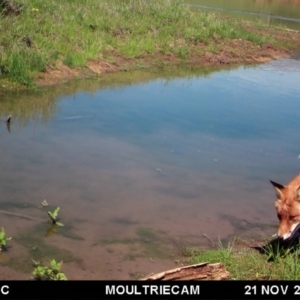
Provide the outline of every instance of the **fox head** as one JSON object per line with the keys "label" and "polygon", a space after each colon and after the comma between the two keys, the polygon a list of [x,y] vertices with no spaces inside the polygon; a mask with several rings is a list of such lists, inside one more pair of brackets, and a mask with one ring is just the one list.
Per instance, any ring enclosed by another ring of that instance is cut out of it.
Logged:
{"label": "fox head", "polygon": [[288,184],[285,186],[272,181],[270,181],[275,189],[277,198],[275,205],[279,222],[278,237],[286,240],[292,237],[299,228],[300,220],[300,173]]}

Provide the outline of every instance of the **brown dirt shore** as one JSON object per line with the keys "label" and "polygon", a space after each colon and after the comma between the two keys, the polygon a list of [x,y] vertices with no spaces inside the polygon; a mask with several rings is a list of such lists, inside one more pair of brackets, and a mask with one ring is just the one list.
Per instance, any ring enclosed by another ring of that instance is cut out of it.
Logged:
{"label": "brown dirt shore", "polygon": [[249,29],[263,35],[270,36],[274,42],[261,45],[257,45],[249,41],[241,39],[227,40],[215,38],[208,44],[190,42],[190,50],[186,57],[182,58],[172,53],[164,54],[145,54],[137,58],[128,58],[119,54],[113,48],[109,57],[103,56],[100,60],[89,61],[84,68],[71,69],[58,60],[55,65],[47,68],[45,72],[37,74],[35,78],[35,83],[39,86],[51,86],[75,79],[99,76],[107,73],[114,72],[126,71],[134,69],[154,67],[181,64],[192,64],[196,66],[242,65],[246,65],[264,63],[276,59],[293,57],[293,55],[299,55],[300,51],[300,32],[286,29],[274,28],[268,28],[254,29],[249,26]]}

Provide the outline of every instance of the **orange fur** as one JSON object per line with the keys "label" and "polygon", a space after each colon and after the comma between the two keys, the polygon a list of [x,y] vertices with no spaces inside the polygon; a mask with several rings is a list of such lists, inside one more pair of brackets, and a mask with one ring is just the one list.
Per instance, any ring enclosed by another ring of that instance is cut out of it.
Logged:
{"label": "orange fur", "polygon": [[300,227],[300,173],[295,178],[290,181],[286,186],[284,186],[272,181],[271,182],[275,189],[277,198],[275,205],[279,221],[278,237],[285,239],[291,238],[298,228],[298,224]]}

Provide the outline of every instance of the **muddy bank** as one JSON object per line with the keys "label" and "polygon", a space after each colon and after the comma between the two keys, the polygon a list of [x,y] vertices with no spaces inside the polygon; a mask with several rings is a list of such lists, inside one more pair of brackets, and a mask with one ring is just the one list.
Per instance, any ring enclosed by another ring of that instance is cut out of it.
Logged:
{"label": "muddy bank", "polygon": [[137,69],[164,66],[169,65],[190,64],[198,67],[205,66],[240,65],[242,64],[247,65],[265,63],[269,61],[281,58],[296,58],[300,56],[300,32],[275,28],[256,29],[249,27],[253,31],[262,33],[270,36],[274,39],[274,43],[266,43],[262,45],[257,45],[249,41],[241,39],[230,39],[226,40],[215,38],[209,44],[209,46],[203,43],[191,43],[189,53],[186,58],[181,58],[172,53],[166,54],[145,54],[137,58],[127,58],[113,51],[113,62],[111,62],[111,55],[108,59],[104,56],[101,60],[92,60],[88,62],[84,68],[70,68],[60,61],[57,61],[55,66],[48,67],[45,72],[39,73],[35,78],[35,83],[39,86],[50,86],[59,84],[74,79],[102,76],[107,73],[116,72],[120,72]]}

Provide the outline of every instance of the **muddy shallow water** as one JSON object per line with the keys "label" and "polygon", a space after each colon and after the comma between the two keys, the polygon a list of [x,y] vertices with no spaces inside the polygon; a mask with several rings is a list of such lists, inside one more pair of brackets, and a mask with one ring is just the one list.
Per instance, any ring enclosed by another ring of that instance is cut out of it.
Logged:
{"label": "muddy shallow water", "polygon": [[[235,235],[247,238],[258,238],[275,232],[277,221],[273,205],[275,194],[268,180],[285,183],[299,172],[299,123],[298,112],[300,96],[300,61],[286,59],[259,66],[218,71],[195,69],[176,69],[106,75],[105,79],[78,81],[65,86],[27,93],[1,94],[0,111],[2,123],[0,127],[0,194],[0,224],[12,238],[8,251],[0,256],[0,279],[29,279],[32,269],[31,258],[45,262],[51,258],[64,261],[63,270],[69,279],[128,279],[174,267],[180,258],[180,250],[186,246],[211,247],[211,239],[216,243],[219,238],[225,240]],[[51,228],[47,220],[47,209],[61,208],[59,217],[65,227]],[[10,127],[6,126],[5,119],[11,113],[13,117]],[[44,209],[41,203],[45,198],[50,206]]]}

